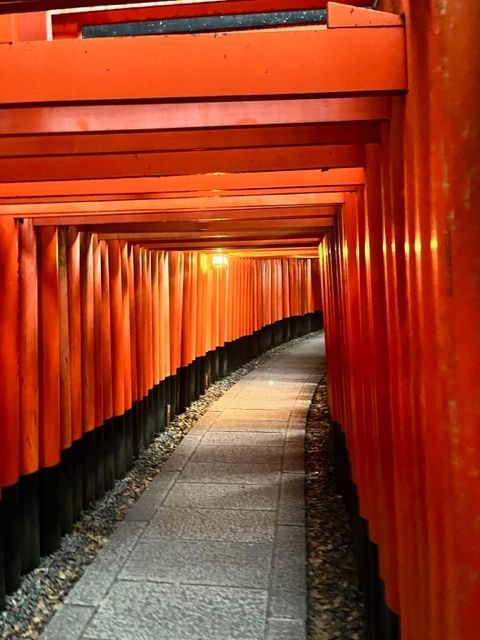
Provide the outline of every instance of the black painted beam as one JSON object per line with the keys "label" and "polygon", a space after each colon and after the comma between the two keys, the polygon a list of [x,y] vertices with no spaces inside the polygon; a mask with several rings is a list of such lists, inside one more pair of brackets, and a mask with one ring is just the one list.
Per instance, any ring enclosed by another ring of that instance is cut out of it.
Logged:
{"label": "black painted beam", "polygon": [[134,22],[86,26],[82,28],[82,38],[90,38],[150,35],[195,33],[235,30],[241,30],[311,24],[321,24],[326,22],[327,10],[305,10],[301,11],[289,11],[215,16]]}

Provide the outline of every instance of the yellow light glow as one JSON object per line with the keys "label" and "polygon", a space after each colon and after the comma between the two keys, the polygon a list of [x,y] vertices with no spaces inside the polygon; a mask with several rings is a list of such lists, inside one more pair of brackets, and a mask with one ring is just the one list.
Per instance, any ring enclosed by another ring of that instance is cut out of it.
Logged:
{"label": "yellow light glow", "polygon": [[229,257],[224,254],[214,254],[212,257],[212,265],[215,267],[227,267],[228,265],[228,258]]}
{"label": "yellow light glow", "polygon": [[208,272],[208,255],[206,254],[201,254],[200,259],[200,268],[202,273],[205,274]]}

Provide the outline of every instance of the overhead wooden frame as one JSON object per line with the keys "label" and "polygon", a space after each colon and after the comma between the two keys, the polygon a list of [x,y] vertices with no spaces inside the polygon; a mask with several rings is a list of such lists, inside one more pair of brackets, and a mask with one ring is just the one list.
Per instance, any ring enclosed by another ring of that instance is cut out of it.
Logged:
{"label": "overhead wooden frame", "polygon": [[301,234],[294,235],[288,234],[283,237],[260,237],[257,235],[253,237],[247,237],[243,236],[239,237],[220,235],[214,238],[206,239],[178,238],[174,240],[167,240],[157,241],[149,243],[143,241],[138,244],[143,247],[154,250],[185,251],[198,250],[196,251],[206,250],[227,252],[234,248],[250,250],[261,247],[266,248],[271,248],[276,247],[285,250],[286,247],[295,248],[295,247],[310,248],[318,247],[319,243],[327,229],[323,229],[311,237],[308,237]]}
{"label": "overhead wooden frame", "polygon": [[179,102],[106,105],[102,104],[86,105],[81,104],[21,106],[9,109],[0,108],[0,136],[13,136],[86,133],[172,131],[190,129],[228,128],[277,125],[381,121],[388,120],[392,114],[389,96],[374,96],[311,98],[292,99],[232,100],[192,102]]}
{"label": "overhead wooden frame", "polygon": [[[290,218],[276,219],[273,230],[272,220],[232,220],[208,222],[193,221],[189,222],[174,222],[152,223],[144,226],[144,230],[137,230],[143,226],[136,224],[115,225],[119,230],[115,232],[107,232],[97,229],[97,233],[108,239],[126,239],[134,241],[142,240],[146,241],[168,236],[172,234],[185,234],[189,236],[198,237],[210,234],[233,234],[257,232],[261,234],[282,233],[289,231],[293,233],[306,233],[311,234],[315,231],[326,226],[330,226],[332,218],[332,211],[329,216],[325,216],[302,218],[294,216]],[[95,230],[95,226],[90,229]]]}
{"label": "overhead wooden frame", "polygon": [[[221,245],[236,251],[312,252],[334,223],[347,192],[355,192],[364,185],[365,145],[380,142],[380,124],[391,117],[390,95],[406,91],[404,34],[402,22],[360,11],[350,14],[332,4],[329,29],[317,25],[215,34],[25,42],[0,45],[0,69],[4,82],[0,97],[0,215],[33,218],[35,228],[67,225],[153,249],[213,250]],[[209,3],[246,9],[249,1]]]}
{"label": "overhead wooden frame", "polygon": [[272,147],[351,144],[375,143],[380,141],[380,124],[377,120],[365,122],[346,122],[303,124],[276,126],[240,126],[232,128],[188,129],[182,130],[93,133],[76,133],[40,134],[0,137],[0,158],[26,157],[59,157],[75,155],[101,155],[117,153],[137,153],[165,151],[191,151]]}
{"label": "overhead wooden frame", "polygon": [[[163,4],[163,15],[164,19],[172,18],[211,15],[215,15],[219,12],[230,13],[250,13],[258,9],[268,10],[322,8],[326,6],[328,0],[278,0],[269,1],[265,0],[211,0],[207,2],[198,3],[192,2],[170,6],[173,3]],[[61,10],[78,7],[90,7],[97,6],[98,0],[0,0],[0,13],[34,12],[36,11]],[[355,4],[359,6],[367,6],[370,0],[348,0],[347,4]],[[118,5],[118,0],[102,0],[103,6]],[[132,0],[127,4],[134,5],[144,1],[142,0]]]}
{"label": "overhead wooden frame", "polygon": [[[339,204],[329,205],[301,206],[292,205],[281,208],[270,207],[244,209],[202,210],[193,210],[187,211],[177,210],[154,213],[128,210],[128,213],[120,212],[79,214],[74,212],[63,212],[59,215],[37,213],[33,219],[34,226],[44,226],[68,224],[74,226],[85,226],[91,230],[95,227],[99,229],[115,229],[120,226],[129,225],[133,228],[137,225],[144,226],[174,222],[212,222],[256,220],[269,220],[271,225],[274,221],[286,218],[330,216],[336,214]],[[23,214],[18,214],[18,219],[32,216]]]}
{"label": "overhead wooden frame", "polygon": [[333,217],[338,213],[338,206],[320,206],[307,209],[299,207],[288,207],[283,210],[271,209],[258,211],[256,215],[251,211],[243,211],[236,217],[232,211],[222,212],[222,217],[218,218],[208,212],[200,214],[198,212],[185,214],[180,213],[164,214],[160,216],[156,214],[127,214],[79,216],[57,217],[39,217],[32,219],[35,227],[68,224],[90,231],[100,233],[116,233],[128,231],[130,233],[143,233],[154,232],[167,228],[174,223],[184,224],[187,229],[189,224],[203,225],[208,222],[218,228],[228,222],[240,229],[248,223],[254,222],[259,225],[274,227],[286,221],[296,225],[297,220],[310,220],[312,224],[322,222],[324,218]]}
{"label": "overhead wooden frame", "polygon": [[335,205],[344,203],[344,195],[342,191],[324,193],[280,194],[262,195],[252,194],[233,196],[212,195],[205,197],[186,197],[169,200],[161,198],[154,199],[124,200],[118,201],[114,200],[98,202],[94,201],[60,203],[9,205],[0,205],[0,212],[17,217],[56,217],[70,214],[88,216],[129,214],[133,213],[157,216],[168,214],[173,215],[177,213],[192,212],[200,217],[209,213],[220,215],[224,215],[226,211],[248,211],[253,214],[270,209],[274,210],[294,207],[313,208],[325,205]]}
{"label": "overhead wooden frame", "polygon": [[130,198],[159,197],[192,197],[223,193],[232,190],[253,194],[257,190],[272,189],[278,192],[289,189],[291,193],[305,189],[319,192],[326,188],[335,191],[352,189],[365,182],[365,173],[362,167],[322,170],[306,170],[227,174],[212,174],[97,180],[78,179],[73,181],[29,182],[20,182],[0,183],[0,200],[5,204],[9,203],[13,204],[16,199],[26,199],[33,203],[47,198],[47,202],[63,202],[73,198],[79,200],[104,198],[113,199],[121,195]]}
{"label": "overhead wooden frame", "polygon": [[306,169],[324,169],[363,166],[365,158],[363,145],[313,145],[307,146],[273,147],[172,152],[151,152],[128,154],[79,155],[48,158],[38,157],[0,159],[0,182],[25,181],[71,180],[80,178],[95,179],[215,173],[226,173]]}
{"label": "overhead wooden frame", "polygon": [[283,258],[287,259],[296,258],[301,258],[318,259],[318,246],[314,245],[312,246],[292,245],[294,246],[274,247],[263,247],[255,249],[254,247],[241,249],[240,250],[233,247],[226,252],[229,256],[235,257],[256,258]]}
{"label": "overhead wooden frame", "polygon": [[[283,11],[294,11],[326,8],[327,0],[226,0],[219,2],[198,2],[167,4],[157,4],[150,6],[115,8],[105,11],[84,11],[52,14],[52,33],[55,38],[79,37],[82,27],[87,26],[158,20],[166,20],[257,13],[265,13]],[[371,0],[345,0],[345,4],[354,4],[358,6],[368,6]],[[83,6],[89,6],[88,2],[82,3]]]}
{"label": "overhead wooden frame", "polygon": [[272,30],[169,36],[21,42],[0,45],[0,76],[2,80],[0,104],[9,105],[51,103],[169,100],[201,100],[215,98],[238,98],[262,96],[301,96],[402,91],[407,89],[403,27],[327,29],[315,27],[299,27]]}

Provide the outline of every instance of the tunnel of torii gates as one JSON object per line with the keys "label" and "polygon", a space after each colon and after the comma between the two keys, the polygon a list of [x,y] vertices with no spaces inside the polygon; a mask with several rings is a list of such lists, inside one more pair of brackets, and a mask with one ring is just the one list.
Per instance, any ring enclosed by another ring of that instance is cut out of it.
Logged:
{"label": "tunnel of torii gates", "polygon": [[[475,640],[480,628],[480,85],[478,46],[480,3],[476,0],[380,0],[373,9],[368,2],[332,3],[316,0],[185,2],[100,10],[56,11],[77,5],[76,0],[0,0],[0,472],[2,523],[0,599],[18,586],[21,574],[38,565],[40,555],[53,551],[85,506],[110,488],[159,429],[212,382],[270,346],[318,327],[322,311],[326,333],[330,411],[334,421],[338,482],[352,517],[371,638]],[[306,11],[327,8],[328,22],[202,33],[94,38],[82,37],[84,26],[264,13],[275,11]]]}

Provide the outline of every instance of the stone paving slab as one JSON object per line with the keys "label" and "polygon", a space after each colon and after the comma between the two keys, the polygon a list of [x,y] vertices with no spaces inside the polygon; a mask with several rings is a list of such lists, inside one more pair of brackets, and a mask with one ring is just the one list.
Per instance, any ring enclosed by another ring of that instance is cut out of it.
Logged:
{"label": "stone paving slab", "polygon": [[86,637],[101,640],[196,640],[203,638],[213,640],[221,640],[228,638],[243,640],[256,640],[264,635],[267,601],[266,592],[258,590],[246,590],[229,588],[183,585],[170,585],[150,582],[138,583],[119,581],[113,588],[108,598],[87,627]]}
{"label": "stone paving slab", "polygon": [[305,479],[303,474],[283,474],[281,480],[279,509],[297,508],[304,509],[305,495]]}
{"label": "stone paving slab", "polygon": [[306,593],[306,556],[305,527],[299,526],[291,526],[279,525],[277,528],[271,585],[273,589],[302,592]]}
{"label": "stone paving slab", "polygon": [[265,420],[260,423],[257,423],[250,419],[231,419],[219,418],[210,426],[210,432],[221,431],[229,432],[242,431],[264,432],[268,433],[272,432],[279,433],[285,432],[288,426],[288,421]]}
{"label": "stone paving slab", "polygon": [[306,640],[306,568],[304,454],[305,421],[317,380],[322,372],[323,337],[315,336],[273,355],[224,394],[193,427],[83,575],[44,632],[41,640]]}
{"label": "stone paving slab", "polygon": [[189,460],[202,439],[202,435],[198,434],[193,435],[189,432],[183,439],[169,458],[162,468],[163,471],[181,471]]}
{"label": "stone paving slab", "polygon": [[177,540],[142,540],[135,548],[120,574],[120,579],[188,584],[230,586],[267,589],[273,546],[272,542],[250,543],[215,541],[196,541],[179,539]]}
{"label": "stone paving slab", "polygon": [[241,420],[248,420],[255,423],[263,421],[287,421],[289,418],[291,413],[291,409],[273,409],[271,410],[254,408],[246,409],[237,409],[229,408],[224,410],[220,419]]}
{"label": "stone paving slab", "polygon": [[142,532],[146,526],[144,522],[121,522],[104,547],[100,550],[92,564],[88,566],[82,577],[75,585],[65,601],[70,604],[89,606],[98,606],[104,596],[115,580],[124,563],[134,548]]}
{"label": "stone paving slab", "polygon": [[278,514],[278,524],[291,525],[298,525],[305,526],[305,510],[301,508],[288,508],[280,507]]}
{"label": "stone paving slab", "polygon": [[281,467],[283,455],[283,448],[269,446],[243,445],[237,444],[229,445],[225,444],[215,445],[206,444],[198,447],[192,457],[192,462],[212,463],[217,462],[236,463],[240,464],[247,460],[255,464],[265,464],[279,468]]}
{"label": "stone paving slab", "polygon": [[267,632],[266,636],[266,640],[304,640],[306,636],[306,624],[304,620],[269,619],[268,624]]}
{"label": "stone paving slab", "polygon": [[190,431],[188,435],[203,435],[207,433],[212,424],[216,421],[221,414],[221,411],[214,411],[210,410],[207,413],[200,417]]}
{"label": "stone paving slab", "polygon": [[263,484],[279,483],[281,474],[280,469],[280,465],[276,464],[225,463],[217,462],[213,463],[205,462],[190,462],[179,477],[178,482],[230,483]]}
{"label": "stone paving slab", "polygon": [[132,520],[148,522],[152,520],[158,508],[165,498],[174,484],[179,474],[179,471],[168,471],[162,470],[154,479],[147,489],[129,511],[126,516],[127,521]]}
{"label": "stone paving slab", "polygon": [[90,607],[78,605],[66,604],[59,611],[52,620],[45,631],[42,635],[43,640],[71,640],[77,640],[84,630],[89,621],[92,617],[96,610],[94,607]]}
{"label": "stone paving slab", "polygon": [[264,432],[252,431],[226,432],[211,431],[206,433],[202,440],[202,448],[206,445],[227,445],[232,447],[237,446],[253,446],[259,449],[266,447],[283,447],[285,443],[285,435],[283,431],[277,432]]}
{"label": "stone paving slab", "polygon": [[278,485],[232,484],[199,484],[183,482],[185,483],[178,483],[173,487],[164,503],[168,506],[187,507],[199,507],[207,509],[273,510],[277,509],[279,489]]}
{"label": "stone paving slab", "polygon": [[[262,406],[262,411],[269,411],[269,417],[272,411],[274,414],[286,411],[289,417],[293,400],[297,406],[299,403],[296,396],[286,399],[282,393],[277,394],[269,394],[267,399],[265,399],[265,394],[248,394],[231,402],[228,409],[235,410],[246,410],[251,411],[252,401],[257,403],[261,402]],[[281,417],[285,417],[286,413]]]}
{"label": "stone paving slab", "polygon": [[306,620],[307,614],[306,600],[305,596],[302,592],[277,589],[271,589],[269,596],[269,604],[268,617],[273,618],[292,619],[296,620],[301,619]]}
{"label": "stone paving slab", "polygon": [[207,540],[239,542],[252,542],[273,541],[275,532],[275,512],[256,510],[206,509],[164,506],[159,508],[144,534],[144,538]]}

